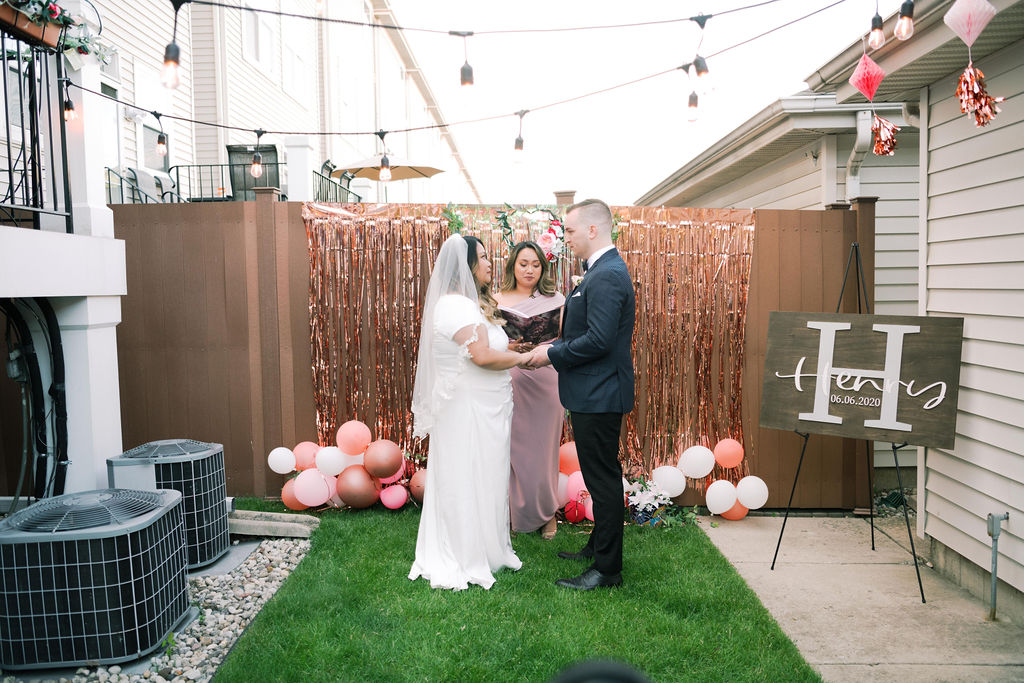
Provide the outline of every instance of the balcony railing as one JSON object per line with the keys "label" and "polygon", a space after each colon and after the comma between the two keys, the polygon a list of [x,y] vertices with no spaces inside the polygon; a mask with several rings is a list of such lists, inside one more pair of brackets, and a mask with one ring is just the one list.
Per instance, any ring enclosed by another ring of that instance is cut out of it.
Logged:
{"label": "balcony railing", "polygon": [[64,125],[60,82],[63,77],[63,58],[36,47],[31,47],[0,31],[0,53],[3,57],[2,85],[5,93],[0,161],[0,223],[40,229],[42,222],[62,224],[67,233],[73,232]]}
{"label": "balcony railing", "polygon": [[319,172],[313,171],[314,193],[314,201],[322,202],[343,203],[354,203],[361,202],[361,196],[353,192],[345,186],[334,179]]}
{"label": "balcony railing", "polygon": [[162,203],[160,199],[140,188],[134,180],[126,178],[113,169],[105,168],[107,204],[159,203]]}
{"label": "balcony railing", "polygon": [[[254,178],[250,173],[250,164],[241,164],[209,164],[172,166],[168,171],[175,184],[173,189],[180,199],[169,199],[168,201],[210,202],[215,201],[250,201],[256,198],[254,187],[280,187],[280,180],[285,163],[263,163],[263,175],[259,178]],[[287,198],[282,194],[282,200]]]}

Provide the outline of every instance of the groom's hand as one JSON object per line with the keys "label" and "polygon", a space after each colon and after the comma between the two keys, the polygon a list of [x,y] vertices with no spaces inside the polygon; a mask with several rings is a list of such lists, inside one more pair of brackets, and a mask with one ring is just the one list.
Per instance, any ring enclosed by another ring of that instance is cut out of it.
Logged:
{"label": "groom's hand", "polygon": [[530,362],[531,367],[538,368],[552,364],[551,363],[548,357],[548,350],[550,349],[550,345],[542,345],[535,348],[532,352]]}

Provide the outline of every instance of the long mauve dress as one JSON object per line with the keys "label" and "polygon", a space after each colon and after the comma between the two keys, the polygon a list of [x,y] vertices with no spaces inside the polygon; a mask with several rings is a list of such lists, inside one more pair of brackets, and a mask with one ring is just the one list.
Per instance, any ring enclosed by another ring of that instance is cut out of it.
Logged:
{"label": "long mauve dress", "polygon": [[[557,510],[558,456],[565,411],[559,400],[557,372],[552,366],[530,370],[512,367],[513,410],[511,426],[511,468],[509,498],[512,529],[519,532],[530,532],[538,529],[554,516]],[[535,295],[513,305],[502,305],[525,316],[532,316],[564,305],[564,296],[557,292],[552,296]]]}

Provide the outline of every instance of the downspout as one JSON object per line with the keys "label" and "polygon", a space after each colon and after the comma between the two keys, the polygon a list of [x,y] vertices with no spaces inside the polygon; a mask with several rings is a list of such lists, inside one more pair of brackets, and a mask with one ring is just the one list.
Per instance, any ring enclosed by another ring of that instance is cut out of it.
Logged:
{"label": "downspout", "polygon": [[872,129],[872,111],[858,111],[856,121],[856,137],[846,167],[846,197],[848,202],[861,196],[860,175],[861,166],[865,157],[872,146],[873,136]]}
{"label": "downspout", "polygon": [[998,538],[1001,532],[1001,522],[1008,519],[1009,515],[1007,511],[1000,515],[994,515],[990,512],[987,516],[987,530],[992,540],[991,590],[991,596],[990,609],[988,621],[996,621],[997,570],[998,546]]}

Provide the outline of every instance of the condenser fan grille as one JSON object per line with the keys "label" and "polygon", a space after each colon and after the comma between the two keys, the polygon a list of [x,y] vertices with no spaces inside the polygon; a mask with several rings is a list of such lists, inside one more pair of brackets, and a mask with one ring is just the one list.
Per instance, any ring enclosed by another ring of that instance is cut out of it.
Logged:
{"label": "condenser fan grille", "polygon": [[122,454],[123,458],[159,458],[188,455],[210,450],[213,444],[187,439],[168,440],[152,442],[141,445]]}
{"label": "condenser fan grille", "polygon": [[156,491],[111,490],[66,495],[59,498],[40,501],[8,518],[7,525],[28,532],[60,532],[87,529],[110,524],[124,523],[153,511],[161,506],[163,500]]}

